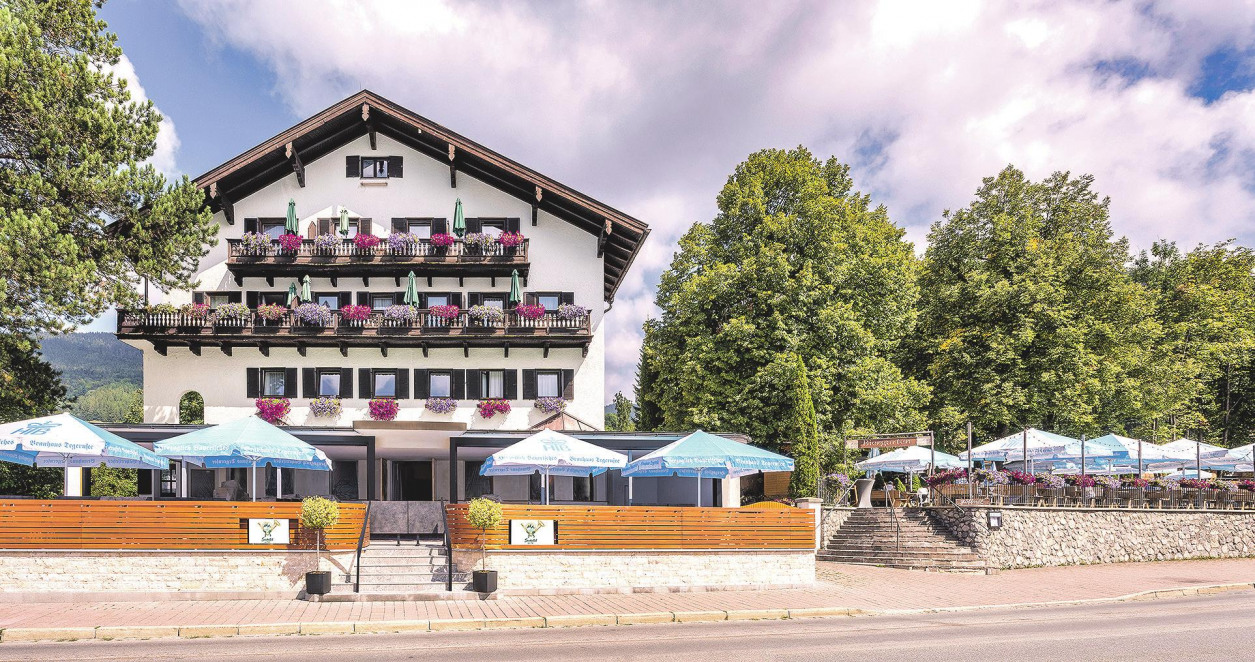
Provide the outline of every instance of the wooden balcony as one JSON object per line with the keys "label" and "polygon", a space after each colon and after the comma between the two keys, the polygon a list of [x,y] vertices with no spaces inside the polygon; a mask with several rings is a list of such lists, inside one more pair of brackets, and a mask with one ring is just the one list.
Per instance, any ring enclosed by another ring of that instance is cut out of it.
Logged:
{"label": "wooden balcony", "polygon": [[528,319],[508,310],[500,322],[486,322],[470,318],[465,309],[452,318],[437,316],[427,309],[419,309],[415,320],[392,320],[379,311],[364,320],[347,320],[337,311],[332,311],[330,321],[324,325],[306,323],[287,313],[277,320],[266,320],[251,312],[250,318],[214,320],[212,315],[202,318],[176,313],[156,313],[119,309],[117,313],[117,336],[124,340],[148,340],[162,355],[170,346],[186,346],[198,355],[202,347],[217,347],[229,355],[233,347],[257,347],[267,356],[271,347],[295,347],[303,354],[308,347],[338,347],[346,357],[349,347],[376,347],[386,356],[389,347],[417,347],[426,352],[431,347],[462,347],[466,353],[473,347],[503,348],[507,356],[511,347],[543,348],[547,357],[549,349],[578,347],[586,354],[592,336],[589,316],[565,320],[552,311],[537,319]]}
{"label": "wooden balcony", "polygon": [[460,241],[446,247],[433,246],[427,239],[400,249],[392,249],[384,238],[377,247],[362,250],[351,240],[345,239],[330,247],[318,247],[313,240],[304,240],[296,251],[283,251],[276,241],[266,250],[249,249],[240,239],[228,239],[228,268],[241,286],[243,277],[265,277],[273,285],[273,278],[306,275],[332,278],[333,287],[339,277],[363,278],[367,285],[371,276],[390,277],[398,281],[412,271],[419,277],[509,277],[515,269],[526,282],[529,269],[529,239],[512,248],[494,244],[483,248],[469,246]]}

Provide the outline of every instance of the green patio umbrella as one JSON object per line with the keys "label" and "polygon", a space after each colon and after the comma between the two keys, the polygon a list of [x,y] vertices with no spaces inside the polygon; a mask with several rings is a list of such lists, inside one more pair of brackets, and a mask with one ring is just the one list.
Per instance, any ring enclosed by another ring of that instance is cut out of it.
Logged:
{"label": "green patio umbrella", "polygon": [[508,296],[510,305],[515,306],[522,302],[522,295],[518,269],[512,271],[509,295]]}
{"label": "green patio umbrella", "polygon": [[455,206],[454,219],[452,229],[454,234],[459,238],[463,237],[466,232],[466,227],[462,204],[460,198],[457,198]]}
{"label": "green patio umbrella", "polygon": [[287,301],[287,306],[290,308],[294,307],[299,301],[298,290],[296,282],[292,282],[289,287]]}
{"label": "green patio umbrella", "polygon": [[309,302],[313,300],[309,275],[303,276],[300,292],[300,299],[304,302]]}
{"label": "green patio umbrella", "polygon": [[349,220],[347,208],[342,207],[340,211],[339,222],[339,231],[343,236],[347,236],[349,231]]}
{"label": "green patio umbrella", "polygon": [[291,234],[299,234],[299,226],[296,211],[296,207],[294,199],[290,199],[289,201],[285,226],[285,230]]}
{"label": "green patio umbrella", "polygon": [[403,300],[406,305],[416,306],[419,304],[419,296],[417,286],[417,279],[415,274],[412,270],[408,275],[408,281]]}

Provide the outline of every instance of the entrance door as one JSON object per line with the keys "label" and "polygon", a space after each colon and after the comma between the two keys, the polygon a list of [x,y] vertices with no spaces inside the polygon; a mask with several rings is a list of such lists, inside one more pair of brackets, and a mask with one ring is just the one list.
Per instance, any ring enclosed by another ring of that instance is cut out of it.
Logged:
{"label": "entrance door", "polygon": [[433,461],[393,461],[393,493],[398,501],[433,501]]}
{"label": "entrance door", "polygon": [[212,499],[214,487],[214,470],[210,469],[189,468],[189,487],[188,494],[191,499],[206,500]]}

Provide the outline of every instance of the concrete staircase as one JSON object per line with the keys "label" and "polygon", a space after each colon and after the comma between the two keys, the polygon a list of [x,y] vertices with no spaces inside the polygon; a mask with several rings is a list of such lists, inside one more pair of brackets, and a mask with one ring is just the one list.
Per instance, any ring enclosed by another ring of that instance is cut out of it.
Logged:
{"label": "concrete staircase", "polygon": [[908,569],[939,570],[961,572],[986,572],[986,563],[973,549],[965,545],[943,527],[936,523],[921,509],[897,509],[896,515],[887,508],[855,509],[817,553],[817,560]]}
{"label": "concrete staircase", "polygon": [[[402,541],[373,539],[363,549],[361,557],[360,593],[388,594],[444,593],[447,575],[446,552],[442,543],[424,543],[416,545],[414,541]],[[348,572],[338,575],[333,585],[332,594],[352,594],[356,568],[350,568]],[[459,572],[454,568],[453,590],[463,589],[469,581],[469,573]]]}

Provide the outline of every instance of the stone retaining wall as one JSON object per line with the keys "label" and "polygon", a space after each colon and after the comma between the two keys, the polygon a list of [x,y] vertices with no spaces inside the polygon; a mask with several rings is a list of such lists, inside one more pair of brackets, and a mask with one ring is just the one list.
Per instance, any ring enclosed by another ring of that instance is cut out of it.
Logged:
{"label": "stone retaining wall", "polygon": [[820,528],[820,546],[822,547],[827,541],[854,511],[855,509],[851,507],[839,507],[823,506]]}
{"label": "stone retaining wall", "polygon": [[[1228,511],[1173,511],[1008,507],[971,507],[963,511],[952,508],[929,508],[932,516],[986,559],[990,567],[1009,569],[1029,567],[1207,558],[1255,557],[1255,513]],[[991,531],[987,525],[987,513],[992,510],[1002,513],[1002,527]]]}
{"label": "stone retaining wall", "polygon": [[[813,584],[815,576],[815,558],[812,550],[794,551],[771,550],[761,551],[561,551],[516,552],[512,551],[488,552],[487,569],[497,570],[499,589],[607,589],[698,587],[793,587]],[[459,569],[466,572],[481,568],[479,551],[454,550],[454,561]]]}
{"label": "stone retaining wall", "polygon": [[[314,552],[270,551],[159,552],[155,551],[77,551],[0,551],[0,567],[4,567],[4,581],[0,583],[0,593],[109,591],[114,592],[249,591],[290,591],[294,594],[304,588],[304,572],[313,569]],[[324,553],[322,569],[342,574],[354,559],[354,551],[329,555]]]}

